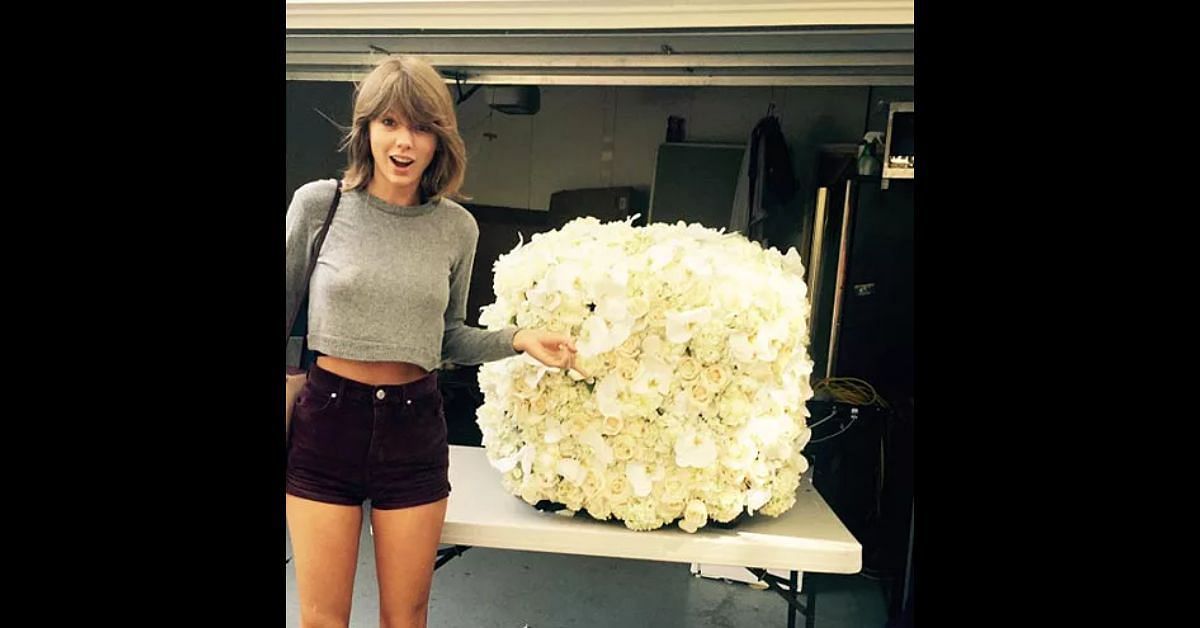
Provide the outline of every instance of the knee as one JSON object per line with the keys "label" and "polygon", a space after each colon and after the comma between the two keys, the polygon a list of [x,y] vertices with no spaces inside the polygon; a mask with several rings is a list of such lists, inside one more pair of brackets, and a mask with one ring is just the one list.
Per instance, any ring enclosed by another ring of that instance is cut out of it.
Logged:
{"label": "knee", "polygon": [[302,608],[301,613],[301,628],[347,628],[349,625],[349,613],[343,613],[329,609],[313,608]]}
{"label": "knee", "polygon": [[405,605],[401,608],[381,608],[380,615],[380,628],[426,628],[428,609],[427,600],[411,605]]}

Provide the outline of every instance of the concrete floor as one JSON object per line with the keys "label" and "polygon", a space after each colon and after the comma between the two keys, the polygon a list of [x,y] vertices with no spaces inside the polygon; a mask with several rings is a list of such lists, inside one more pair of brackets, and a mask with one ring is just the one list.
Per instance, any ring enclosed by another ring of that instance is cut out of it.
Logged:
{"label": "concrete floor", "polygon": [[[752,589],[748,585],[693,576],[686,564],[472,548],[434,572],[428,627],[433,628],[598,628],[787,627],[787,604],[775,592]],[[886,621],[885,599],[879,584],[857,575],[807,574],[804,587],[817,587],[816,628],[882,628]],[[369,512],[364,519],[351,622],[353,628],[378,627],[378,605],[373,543],[367,524]],[[294,568],[287,562],[286,626],[299,626],[299,611]],[[797,626],[804,626],[804,617],[797,615]]]}

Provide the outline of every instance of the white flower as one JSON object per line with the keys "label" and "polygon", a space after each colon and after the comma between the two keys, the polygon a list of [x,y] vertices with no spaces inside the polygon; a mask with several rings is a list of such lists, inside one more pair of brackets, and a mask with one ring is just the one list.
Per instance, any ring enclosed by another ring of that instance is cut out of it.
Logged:
{"label": "white flower", "polygon": [[718,411],[723,423],[731,428],[736,428],[744,424],[750,415],[752,410],[750,399],[739,389],[729,386],[724,393],[718,403]]}
{"label": "white flower", "polygon": [[637,450],[637,445],[632,436],[627,434],[623,434],[614,439],[612,446],[613,455],[617,461],[628,461],[634,456]]}
{"label": "white flower", "polygon": [[562,296],[559,291],[547,289],[543,284],[526,292],[528,302],[535,307],[549,312],[557,308],[562,301]]}
{"label": "white flower", "polygon": [[[784,269],[803,279],[805,275],[805,270],[800,256],[795,247],[790,247],[787,252],[783,257],[783,265]],[[802,292],[799,296],[803,298],[806,294]],[[803,282],[798,285],[804,287]]]}
{"label": "white flower", "polygon": [[731,490],[727,489],[721,491],[716,494],[710,507],[711,511],[710,514],[716,521],[723,522],[727,522],[733,519],[742,512],[745,498],[743,494],[740,490]]}
{"label": "white flower", "polygon": [[623,295],[618,294],[606,298],[597,303],[595,314],[600,317],[609,321],[626,321],[629,317],[629,312],[627,300]]}
{"label": "white flower", "polygon": [[666,313],[667,340],[674,343],[686,343],[701,326],[711,320],[711,312],[709,308],[702,307],[695,309],[681,312],[671,311]]}
{"label": "white flower", "polygon": [[681,529],[690,532],[695,532],[698,528],[702,527],[706,524],[708,516],[707,509],[702,501],[692,500],[686,506],[684,517],[678,524]]}
{"label": "white flower", "polygon": [[785,417],[775,416],[757,416],[750,419],[745,429],[759,446],[767,446],[779,441],[788,427],[789,420]]}
{"label": "white flower", "polygon": [[640,352],[640,342],[638,338],[634,337],[630,337],[616,350],[618,357],[626,359],[633,359],[637,357]]}
{"label": "white flower", "polygon": [[705,384],[712,390],[720,392],[730,380],[730,374],[728,368],[723,365],[716,364],[706,367],[703,373]]}
{"label": "white flower", "polygon": [[537,454],[537,450],[532,443],[528,443],[521,449],[520,462],[522,471],[524,476],[528,476],[531,472],[533,464]]}
{"label": "white flower", "polygon": [[571,459],[560,459],[557,464],[556,472],[569,482],[577,486],[582,485],[587,476],[587,471],[579,461]]}
{"label": "white flower", "polygon": [[601,414],[607,417],[617,417],[621,416],[621,408],[618,396],[622,388],[621,378],[617,375],[609,375],[601,380],[595,389],[596,400]]}
{"label": "white flower", "polygon": [[756,510],[760,509],[770,499],[771,495],[769,491],[762,489],[751,489],[747,495],[746,500],[747,511],[751,514]]}
{"label": "white flower", "polygon": [[700,365],[694,358],[686,357],[679,361],[676,373],[679,378],[686,382],[694,382],[700,375]]}
{"label": "white flower", "polygon": [[643,395],[653,393],[664,395],[669,392],[672,374],[670,366],[665,362],[654,357],[645,357],[640,364],[641,368],[630,389],[635,393]]}
{"label": "white flower", "polygon": [[807,459],[802,454],[797,453],[797,460],[795,464],[796,474],[801,475],[805,473],[809,468],[809,463]]}
{"label": "white flower", "polygon": [[693,428],[687,428],[675,441],[675,463],[681,467],[707,468],[715,463],[717,456],[717,450],[715,442],[706,434],[700,433]]}
{"label": "white flower", "polygon": [[609,351],[616,347],[619,343],[608,323],[602,316],[595,315],[587,318],[583,324],[581,333],[576,345],[580,357],[588,357]]}
{"label": "white flower", "polygon": [[671,241],[651,246],[647,253],[650,260],[650,272],[656,272],[660,270],[673,260],[677,249]]}
{"label": "white flower", "polygon": [[639,439],[643,438],[646,434],[647,430],[646,423],[643,421],[631,418],[631,419],[622,421],[622,433],[631,436],[632,438]]}
{"label": "white flower", "polygon": [[650,494],[652,483],[646,472],[645,464],[638,462],[626,464],[626,475],[630,482],[634,495],[638,497],[643,497]]}
{"label": "white flower", "polygon": [[629,483],[625,476],[623,474],[611,476],[606,488],[611,502],[618,503],[622,502],[630,496],[630,488]]}
{"label": "white flower", "polygon": [[627,383],[631,383],[638,378],[642,370],[640,362],[632,358],[620,357],[618,361],[616,369],[617,374]]}
{"label": "white flower", "polygon": [[490,465],[498,470],[504,489],[531,504],[546,500],[564,504],[563,517],[585,508],[596,519],[618,518],[631,530],[652,530],[677,520],[680,529],[694,534],[710,520],[730,521],[743,512],[777,516],[793,506],[800,479],[809,464],[801,452],[812,436],[807,424],[813,362],[807,352],[810,316],[802,262],[795,251],[765,250],[741,236],[710,230],[697,223],[635,227],[629,220],[605,224],[582,217],[554,231],[523,239],[494,265],[496,302],[481,308],[480,323],[491,330],[530,324],[572,335],[579,349],[576,364],[590,376],[544,366],[527,354],[482,365],[478,381],[485,398],[477,418]]}
{"label": "white flower", "polygon": [[519,450],[511,455],[497,460],[489,460],[490,465],[501,472],[506,473],[516,467],[520,459],[523,450]]}
{"label": "white flower", "polygon": [[799,430],[799,434],[798,441],[795,446],[798,452],[804,448],[810,440],[812,433],[811,429],[805,427]]}
{"label": "white flower", "polygon": [[487,327],[502,327],[510,323],[515,314],[510,304],[502,298],[495,303],[482,307],[479,319],[480,324]]}
{"label": "white flower", "polygon": [[731,469],[740,470],[748,469],[758,456],[758,449],[752,437],[742,429],[735,438],[729,441],[727,447],[721,452],[721,461],[723,465]]}
{"label": "white flower", "polygon": [[547,419],[544,424],[545,426],[543,433],[543,441],[547,444],[553,444],[557,443],[563,439],[565,435],[560,423],[556,420],[552,419]]}
{"label": "white flower", "polygon": [[614,459],[614,453],[612,448],[605,440],[601,434],[593,429],[588,429],[578,436],[579,441],[584,445],[591,448],[592,453],[595,457],[595,461],[602,467],[607,467]]}
{"label": "white flower", "polygon": [[628,300],[627,306],[628,316],[633,319],[639,319],[647,315],[650,310],[650,303],[645,297],[634,297]]}

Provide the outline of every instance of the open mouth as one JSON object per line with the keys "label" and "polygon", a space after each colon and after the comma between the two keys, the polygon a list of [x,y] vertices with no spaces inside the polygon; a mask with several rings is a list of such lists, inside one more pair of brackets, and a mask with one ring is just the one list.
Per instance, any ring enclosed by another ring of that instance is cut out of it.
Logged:
{"label": "open mouth", "polygon": [[402,168],[408,167],[414,163],[414,160],[410,158],[404,157],[389,156],[390,161],[396,166]]}

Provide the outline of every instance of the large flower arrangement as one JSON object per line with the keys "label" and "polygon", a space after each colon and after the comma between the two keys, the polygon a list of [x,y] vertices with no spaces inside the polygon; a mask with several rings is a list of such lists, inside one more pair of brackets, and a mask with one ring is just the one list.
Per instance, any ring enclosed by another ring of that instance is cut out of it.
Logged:
{"label": "large flower arrangement", "polygon": [[811,435],[806,423],[812,365],[806,350],[809,311],[801,261],[794,248],[785,255],[751,242],[737,233],[726,234],[694,224],[634,226],[629,222],[601,223],[594,218],[580,218],[554,232],[537,234],[500,258],[495,265],[496,302],[484,307],[479,322],[492,330],[511,325],[568,332],[578,340],[577,372],[548,368],[525,355],[483,365],[478,376],[485,399],[477,417],[489,461],[501,474],[504,488],[531,504],[552,502],[599,519],[617,518],[633,530],[651,530],[678,520],[678,527],[692,533],[709,521],[728,522],[744,513],[777,516],[793,506],[800,476],[809,466],[801,451]]}

